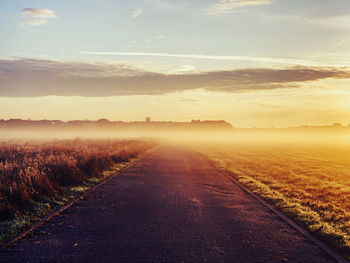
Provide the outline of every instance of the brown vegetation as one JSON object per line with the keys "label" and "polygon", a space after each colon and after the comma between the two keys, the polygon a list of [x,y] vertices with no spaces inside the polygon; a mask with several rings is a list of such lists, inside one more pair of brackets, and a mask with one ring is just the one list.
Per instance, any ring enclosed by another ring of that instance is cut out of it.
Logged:
{"label": "brown vegetation", "polygon": [[124,162],[135,157],[151,148],[155,144],[150,142],[133,140],[68,140],[54,141],[42,143],[20,143],[2,142],[0,146],[0,220],[10,220],[19,215],[31,209],[34,203],[48,197],[59,195],[64,187],[78,185],[88,178],[99,176],[100,172],[109,169],[116,163]]}

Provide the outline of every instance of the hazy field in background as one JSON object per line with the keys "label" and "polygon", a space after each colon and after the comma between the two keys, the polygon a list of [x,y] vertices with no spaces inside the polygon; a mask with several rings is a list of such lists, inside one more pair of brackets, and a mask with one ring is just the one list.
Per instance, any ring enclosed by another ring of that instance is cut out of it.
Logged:
{"label": "hazy field in background", "polygon": [[223,131],[219,131],[214,129],[184,129],[148,128],[136,127],[127,129],[125,128],[105,128],[101,127],[97,128],[90,127],[80,128],[4,128],[0,129],[0,141],[19,140],[25,141],[32,140],[72,139],[79,138],[105,139],[107,138],[123,139],[138,138],[152,138],[161,139],[167,142],[178,143],[207,142],[220,142],[224,143],[237,142],[243,142],[290,143],[300,143],[330,145],[346,145],[350,146],[350,127],[334,128],[331,126],[325,126],[320,128],[314,127],[303,128],[271,129],[231,129]]}

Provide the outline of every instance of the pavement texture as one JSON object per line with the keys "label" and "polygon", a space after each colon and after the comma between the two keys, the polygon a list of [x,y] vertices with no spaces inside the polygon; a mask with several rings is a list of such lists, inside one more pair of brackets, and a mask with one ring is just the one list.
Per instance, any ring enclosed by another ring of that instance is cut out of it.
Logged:
{"label": "pavement texture", "polygon": [[123,171],[95,190],[69,208],[40,227],[31,235],[19,241],[0,253],[0,262],[243,262],[334,262],[329,256],[235,184],[223,174],[216,170],[206,158],[195,152],[170,146],[162,146],[147,154],[128,169]]}

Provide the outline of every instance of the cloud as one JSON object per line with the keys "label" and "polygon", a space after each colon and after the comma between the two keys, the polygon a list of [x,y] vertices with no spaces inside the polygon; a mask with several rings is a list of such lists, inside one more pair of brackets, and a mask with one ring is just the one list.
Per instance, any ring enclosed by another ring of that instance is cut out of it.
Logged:
{"label": "cloud", "polygon": [[343,40],[339,42],[338,42],[331,46],[331,48],[335,48],[340,46],[347,42],[347,40]]}
{"label": "cloud", "polygon": [[36,26],[41,25],[47,24],[45,23],[48,22],[44,19],[25,19],[24,22],[28,25]]}
{"label": "cloud", "polygon": [[22,10],[22,14],[24,17],[24,22],[28,25],[37,26],[46,24],[48,19],[57,18],[54,11],[50,10],[51,9],[33,8],[26,8]]}
{"label": "cloud", "polygon": [[132,18],[135,18],[141,15],[144,11],[143,9],[136,9],[138,10],[134,10],[131,15]]}
{"label": "cloud", "polygon": [[163,35],[162,35],[155,36],[155,39],[160,40],[177,41],[175,42],[191,42],[192,40],[187,39],[177,38],[169,36]]}
{"label": "cloud", "polygon": [[113,55],[118,56],[144,56],[163,57],[186,58],[198,59],[217,60],[230,60],[260,62],[280,64],[300,65],[309,66],[316,66],[320,64],[312,61],[304,60],[293,59],[279,58],[258,57],[238,56],[232,56],[212,55],[190,54],[184,54],[162,53],[136,52],[104,52],[84,51],[80,51],[79,54],[96,55],[105,55],[109,56]]}
{"label": "cloud", "polygon": [[22,14],[27,15],[29,15],[33,17],[34,18],[40,18],[44,19],[49,18],[57,18],[54,12],[55,11],[50,10],[50,9],[32,8],[26,8],[22,10]]}
{"label": "cloud", "polygon": [[227,71],[220,71],[174,74],[167,74],[147,71],[142,69],[121,64],[98,63],[92,62],[64,62],[48,60],[24,59],[14,59],[10,60],[0,60],[0,97],[36,97],[53,95],[62,96],[79,96],[96,97],[130,95],[156,95],[201,88],[212,91],[237,92],[277,89],[297,88],[305,82],[330,78],[339,79],[350,79],[350,70],[346,68],[314,67],[295,67],[280,69],[259,68],[255,69],[242,69]]}
{"label": "cloud", "polygon": [[203,13],[209,14],[213,14],[232,13],[237,12],[236,8],[251,6],[255,6],[271,4],[273,0],[219,0],[219,2],[212,5],[207,8],[203,9]]}
{"label": "cloud", "polygon": [[350,15],[344,15],[342,16],[334,16],[330,17],[314,18],[308,19],[304,22],[318,26],[325,26],[332,27],[349,29],[350,27]]}
{"label": "cloud", "polygon": [[177,67],[176,67],[168,72],[169,73],[173,74],[178,73],[188,72],[193,71],[197,68],[196,67],[192,65],[182,65]]}
{"label": "cloud", "polygon": [[176,7],[179,3],[180,0],[175,1],[159,0],[144,0],[144,2],[145,2],[160,10],[170,10],[176,8]]}
{"label": "cloud", "polygon": [[315,16],[308,14],[301,14],[289,12],[288,14],[281,13],[275,14],[266,13],[261,14],[263,19],[274,21],[278,23],[278,21],[289,21],[294,23],[297,22],[301,23],[307,26],[314,26],[320,29],[320,26],[325,27],[343,29],[349,30],[350,26],[350,14],[344,15]]}

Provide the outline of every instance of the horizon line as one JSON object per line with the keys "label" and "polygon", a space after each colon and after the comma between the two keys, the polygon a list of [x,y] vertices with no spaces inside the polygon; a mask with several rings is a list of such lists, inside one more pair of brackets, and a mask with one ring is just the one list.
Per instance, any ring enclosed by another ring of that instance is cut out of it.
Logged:
{"label": "horizon line", "polygon": [[310,125],[303,124],[295,126],[281,127],[269,126],[271,127],[260,127],[256,126],[250,127],[241,127],[233,126],[231,122],[221,119],[203,119],[205,120],[197,119],[193,119],[189,121],[184,121],[162,120],[151,120],[147,121],[147,119],[143,120],[131,120],[127,121],[119,120],[110,120],[106,118],[100,118],[96,120],[82,119],[69,120],[49,119],[30,119],[12,118],[7,119],[0,119],[1,124],[1,121],[6,122],[10,120],[31,121],[59,121],[65,123],[76,121],[99,122],[97,121],[103,120],[107,121],[111,123],[119,122],[130,123],[140,122],[145,123],[152,123],[167,122],[180,123],[203,122],[209,121],[212,122],[223,122],[227,123],[231,125],[233,129],[283,129],[300,128],[304,128],[327,127],[339,127],[346,128],[350,127],[350,121],[348,124],[340,122],[336,122],[325,124],[314,125],[308,124]]}

